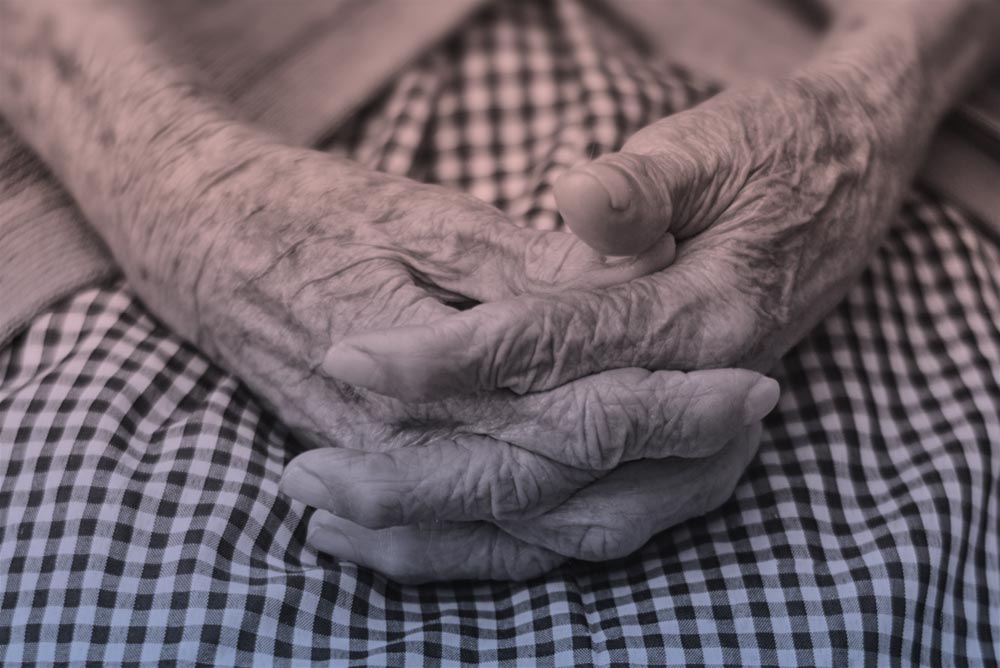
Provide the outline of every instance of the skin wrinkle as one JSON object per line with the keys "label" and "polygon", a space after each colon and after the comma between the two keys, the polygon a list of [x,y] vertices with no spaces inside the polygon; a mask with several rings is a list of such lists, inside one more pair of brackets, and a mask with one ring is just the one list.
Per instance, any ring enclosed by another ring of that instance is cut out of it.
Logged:
{"label": "skin wrinkle", "polygon": [[[571,438],[572,432],[584,422],[575,418],[580,400],[577,389],[570,385],[557,401],[554,397],[541,406],[541,420],[532,411],[526,412],[521,408],[526,399],[516,397],[513,401],[513,411],[509,410],[512,404],[500,404],[501,412],[497,413],[494,419],[483,424],[492,430],[494,423],[505,440],[530,452],[548,457],[531,444],[532,432],[520,433],[504,426],[510,424],[530,425],[539,435],[551,432],[553,442],[567,442],[568,449],[559,448],[558,452],[568,456],[558,458],[558,462],[575,468],[588,466],[588,449],[584,448],[582,453],[575,454],[579,445],[586,444],[589,440]],[[473,400],[465,410],[472,413],[482,404]],[[606,399],[609,405],[618,405],[614,399]]]}
{"label": "skin wrinkle", "polygon": [[[584,445],[584,462],[587,468],[598,470],[613,468],[617,465],[617,454],[614,450],[614,440],[609,432],[608,425],[610,416],[606,409],[601,397],[590,394],[578,399],[577,403],[580,413],[577,419],[579,433],[576,440]],[[613,451],[609,454],[606,450],[605,445]]]}
{"label": "skin wrinkle", "polygon": [[[516,417],[500,414],[502,415],[498,415],[498,419],[509,422],[511,420],[532,420],[532,416],[528,414]],[[509,440],[514,445],[521,446],[525,446],[524,442],[518,439],[505,434],[504,438]],[[562,415],[563,411],[557,411],[559,415],[554,415],[552,419],[558,424],[562,421]],[[568,464],[574,467],[580,466],[580,463],[575,463],[565,459],[564,459],[559,462],[561,464]],[[590,468],[594,466],[594,462],[586,462],[587,454],[584,457],[584,464],[585,468]],[[535,449],[531,449],[529,445],[528,451],[532,455],[537,455],[541,454]],[[604,405],[618,405],[615,399],[609,402],[605,402]],[[425,415],[418,415],[416,418],[418,422],[426,419]],[[613,463],[599,465],[601,469],[609,468]],[[553,409],[550,407],[543,413],[546,415],[552,413]],[[628,419],[628,411],[623,409],[622,414]],[[470,402],[468,410],[473,410],[473,402]],[[456,405],[456,409],[460,412],[464,409]],[[649,399],[656,399],[655,395],[651,394]],[[572,406],[570,406],[570,411],[574,410]],[[611,422],[610,417],[606,422]],[[627,452],[632,452],[625,447]],[[621,436],[616,436],[617,438],[621,438]],[[653,453],[644,453],[648,455]],[[599,420],[597,424],[601,424]],[[635,433],[630,436],[635,436]]]}
{"label": "skin wrinkle", "polygon": [[202,198],[216,188],[223,185],[228,181],[239,175],[257,163],[259,159],[254,156],[247,158],[211,177],[200,190],[195,193],[195,198]]}
{"label": "skin wrinkle", "polygon": [[[500,214],[460,195],[358,170],[300,149],[284,148],[234,123],[222,106],[185,80],[167,60],[145,48],[151,38],[134,39],[111,5],[97,12],[83,0],[73,6],[38,0],[13,13],[31,13],[44,39],[11,47],[1,41],[3,72],[30,72],[15,95],[8,76],[2,77],[4,114],[48,161],[109,245],[153,313],[185,334],[204,326],[219,344],[219,359],[311,444],[338,446],[346,435],[370,448],[433,447],[446,433],[394,429],[381,420],[406,414],[400,403],[333,382],[319,363],[330,342],[357,331],[424,322],[435,298],[446,291],[484,291],[515,268],[530,279],[543,280],[594,256],[584,248],[563,246],[492,226],[505,224]],[[806,87],[798,99],[773,83],[739,99],[730,91],[644,134],[661,161],[645,164],[646,190],[656,196],[665,181],[682,191],[668,202],[690,239],[668,270],[622,289],[563,292],[558,298],[580,301],[551,315],[543,298],[517,303],[475,334],[501,337],[455,348],[483,381],[512,376],[523,420],[572,423],[573,406],[539,398],[537,385],[559,386],[573,376],[628,362],[650,367],[746,360],[746,351],[775,352],[774,340],[791,341],[772,318],[801,325],[823,311],[817,306],[862,265],[867,244],[885,232],[882,220],[903,187],[875,178],[913,160],[939,109],[936,87],[923,82],[930,64],[909,62],[922,51],[911,35],[871,37],[858,30],[844,53],[833,53],[793,79]],[[593,549],[611,552],[645,539],[651,529],[720,501],[731,491],[750,446],[680,470],[709,484],[685,486],[660,460],[641,464],[664,475],[645,484],[671,487],[672,508],[641,494],[639,484],[614,483],[615,472],[534,467],[538,454],[497,440],[502,456],[528,467],[526,481],[493,482],[498,509],[532,495],[534,485],[570,484],[556,473],[597,477],[554,511],[536,515],[532,531],[552,534],[571,548],[588,518],[624,534],[591,537]],[[352,548],[384,555],[386,544],[405,559],[389,566],[415,578],[448,568],[519,569],[524,564],[554,564],[544,535],[532,547],[485,523],[457,528],[479,542],[439,531],[426,550],[412,527],[350,539]],[[619,462],[645,439],[635,420],[663,409],[654,391],[612,392],[613,383],[598,381],[578,396],[597,397],[606,420],[576,435],[607,447],[612,426],[624,451],[598,454]],[[204,276],[194,276],[204,301],[191,325],[192,264],[185,253],[207,235],[218,239],[211,288]],[[866,118],[871,162],[859,171],[836,127]],[[240,160],[265,155],[270,170],[250,169],[192,202],[192,194]],[[424,410],[430,425],[476,419],[447,400]],[[390,261],[384,252],[339,244],[355,231],[360,238],[403,248]],[[482,391],[476,397],[495,424],[506,414],[495,406],[511,398]],[[398,277],[361,263],[347,273],[330,273],[367,253],[366,261],[394,264]],[[708,435],[697,414],[677,413],[675,429]],[[455,259],[481,260],[497,256],[497,264],[455,272]],[[446,281],[434,291],[400,283],[417,271],[425,281]],[[785,151],[758,140],[779,123]],[[704,395],[695,387],[679,406],[703,411]],[[303,240],[302,249],[275,260],[288,246],[275,238]],[[530,352],[519,369],[498,370],[518,352]],[[269,212],[245,226],[244,212],[262,205]],[[502,286],[501,300],[535,286]],[[451,498],[442,514],[462,512],[462,498]],[[399,510],[398,502],[385,498],[378,513]],[[68,77],[55,49],[74,60]],[[835,257],[831,243],[839,234],[844,246]],[[243,281],[265,270],[249,289]],[[824,100],[841,106],[823,113]],[[523,328],[519,317],[538,319]],[[763,273],[768,264],[785,268]]]}
{"label": "skin wrinkle", "polygon": [[592,561],[604,561],[619,556],[620,546],[622,542],[622,533],[620,529],[613,526],[604,526],[597,524],[592,524],[585,527],[575,547],[569,553],[574,554],[579,554],[581,559]]}
{"label": "skin wrinkle", "polygon": [[487,504],[490,511],[483,514],[479,519],[508,519],[522,516],[525,510],[533,508],[543,497],[542,486],[537,483],[532,474],[533,469],[519,460],[519,449],[504,450],[510,454],[502,457],[499,470],[494,476],[489,471],[484,474]]}

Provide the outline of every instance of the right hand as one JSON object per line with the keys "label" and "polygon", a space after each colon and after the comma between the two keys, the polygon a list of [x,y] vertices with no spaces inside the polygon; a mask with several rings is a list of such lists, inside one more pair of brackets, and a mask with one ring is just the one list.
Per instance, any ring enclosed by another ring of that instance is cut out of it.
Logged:
{"label": "right hand", "polygon": [[[679,471],[700,470],[698,495],[662,499],[675,521],[700,512],[714,489],[731,488],[746,462],[746,435],[774,405],[777,387],[754,372],[733,370],[684,373],[622,369],[589,376],[546,392],[521,396],[502,391],[423,403],[422,396],[389,398],[336,381],[321,372],[327,349],[347,335],[409,324],[424,324],[457,313],[451,302],[494,300],[564,288],[599,289],[659,270],[672,260],[671,238],[640,257],[611,263],[569,234],[518,229],[494,208],[461,193],[361,169],[317,152],[267,145],[247,152],[215,151],[231,157],[232,165],[198,177],[199,191],[174,190],[178,209],[155,217],[177,226],[157,254],[128,275],[153,310],[238,376],[305,442],[322,448],[293,460],[282,483],[285,493],[331,512],[322,527],[339,518],[376,531],[390,526],[410,530],[424,522],[460,522],[491,558],[449,565],[433,559],[392,575],[415,580],[461,577],[524,578],[548,569],[569,556],[596,554],[571,547],[573,540],[517,524],[553,512],[572,496],[627,462],[653,458]],[[732,459],[737,466],[676,465],[669,457]],[[578,527],[584,531],[587,515],[576,511]],[[503,521],[522,541],[495,527]],[[377,555],[338,554],[362,561]],[[658,527],[648,525],[639,544]]]}

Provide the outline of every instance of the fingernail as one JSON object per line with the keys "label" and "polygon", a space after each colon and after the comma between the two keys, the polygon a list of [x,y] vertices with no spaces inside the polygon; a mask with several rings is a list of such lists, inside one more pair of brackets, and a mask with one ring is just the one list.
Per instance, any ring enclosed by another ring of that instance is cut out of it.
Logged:
{"label": "fingernail", "polygon": [[751,463],[758,452],[761,444],[762,427],[759,421],[755,426],[751,427],[751,432],[749,435],[747,445],[747,454],[745,468]]}
{"label": "fingernail", "polygon": [[322,365],[323,371],[330,376],[353,385],[368,386],[372,383],[376,373],[376,369],[370,357],[355,347],[343,344],[336,344],[328,350]]}
{"label": "fingernail", "polygon": [[287,495],[307,505],[315,507],[323,507],[329,504],[329,489],[317,475],[297,465],[290,465],[281,480],[280,488]]}
{"label": "fingernail", "polygon": [[585,166],[578,173],[585,174],[597,181],[608,194],[610,207],[615,210],[622,211],[630,205],[632,187],[627,177],[619,169],[596,162]]}
{"label": "fingernail", "polygon": [[750,390],[746,398],[744,406],[744,424],[750,426],[761,420],[775,408],[780,396],[780,387],[777,381],[768,377],[761,377]]}

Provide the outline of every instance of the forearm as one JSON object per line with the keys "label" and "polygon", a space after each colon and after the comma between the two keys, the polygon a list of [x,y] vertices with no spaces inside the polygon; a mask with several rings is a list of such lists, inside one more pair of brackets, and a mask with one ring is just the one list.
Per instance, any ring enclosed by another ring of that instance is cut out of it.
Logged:
{"label": "forearm", "polygon": [[[230,110],[199,87],[195,78],[162,56],[151,38],[144,35],[136,3],[44,0],[0,2],[0,111],[49,166],[72,195],[91,224],[106,241],[126,274],[158,313],[185,334],[194,335],[189,304],[205,246],[223,217],[209,214],[207,207],[193,215],[197,193],[265,145],[263,136],[236,121]],[[239,216],[239,203],[228,203],[227,216]]]}
{"label": "forearm", "polygon": [[226,112],[197,86],[192,77],[161,57],[151,39],[143,37],[134,4],[43,0],[36,2],[3,2],[4,21],[0,22],[0,110],[86,207],[95,209],[94,199],[122,189],[121,179],[128,174],[171,161],[183,137],[196,138],[198,127],[206,134],[227,121]]}
{"label": "forearm", "polygon": [[861,104],[865,113],[876,125],[887,142],[908,148],[912,156],[920,153],[943,115],[1000,60],[1000,48],[995,37],[1000,31],[1000,0],[879,0],[825,0],[832,19],[826,42],[816,57],[798,72],[798,76],[836,79],[847,96]]}

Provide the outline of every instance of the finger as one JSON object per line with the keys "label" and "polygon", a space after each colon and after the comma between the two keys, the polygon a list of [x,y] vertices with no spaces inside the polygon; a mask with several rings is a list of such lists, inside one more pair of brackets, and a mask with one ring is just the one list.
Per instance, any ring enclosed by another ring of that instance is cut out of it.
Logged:
{"label": "finger", "polygon": [[448,267],[445,259],[435,254],[411,261],[411,268],[425,277],[425,281],[477,301],[485,302],[514,297],[528,293],[544,293],[569,289],[596,289],[624,283],[660,270],[670,265],[676,254],[674,239],[670,234],[662,234],[645,245],[642,252],[627,257],[609,258],[593,249],[571,234],[518,228],[511,225],[496,225],[494,229],[478,231],[478,241],[468,240],[465,244],[476,251],[456,256]]}
{"label": "finger", "polygon": [[[683,135],[683,118],[670,117],[645,128],[631,138],[620,152],[610,153],[567,171],[555,184],[554,193],[559,211],[569,228],[593,249],[609,255],[631,255],[643,253],[667,232],[678,230],[682,239],[701,228],[707,213],[700,204],[712,201],[711,186],[721,173],[719,156],[703,148],[697,154],[689,149],[690,138]],[[702,139],[705,146],[713,145],[706,139]]]}
{"label": "finger", "polygon": [[[697,458],[711,455],[742,430],[760,421],[776,405],[781,391],[776,381],[749,370],[721,369],[687,372],[651,372],[641,369],[616,369],[579,379],[548,391],[517,396],[509,393],[480,394],[444,402],[446,413],[463,423],[465,427],[562,463],[592,471],[608,471],[627,461],[673,457]],[[420,424],[432,424],[441,404],[420,404],[410,407],[410,417]]]}
{"label": "finger", "polygon": [[309,505],[327,510],[367,528],[380,528],[426,521],[492,520],[540,513],[556,505],[598,477],[599,473],[571,467],[493,439],[475,434],[435,440],[427,445],[406,447],[384,452],[372,452],[342,448],[322,448],[304,453],[288,464],[280,486],[284,493]]}
{"label": "finger", "polygon": [[[518,228],[500,211],[456,191],[436,186],[415,186],[410,181],[400,180],[394,196],[390,197],[384,223],[363,228],[356,237],[346,243],[402,266],[422,284],[478,301],[491,301],[537,291],[548,291],[571,286],[601,287],[620,283],[657,271],[670,264],[674,255],[673,239],[664,235],[635,257],[610,260],[569,233]],[[398,214],[406,205],[413,210],[413,219]]]}
{"label": "finger", "polygon": [[549,389],[581,377],[611,368],[683,369],[728,366],[743,358],[745,342],[753,340],[754,311],[742,299],[712,295],[713,286],[730,281],[720,266],[696,267],[697,262],[686,262],[649,277],[602,291],[574,291],[555,296],[530,296],[480,306],[426,325],[371,332],[344,340],[330,349],[320,369],[327,375],[384,394],[416,401],[504,388],[519,393]]}
{"label": "finger", "polygon": [[[608,257],[596,251],[574,236],[560,232],[544,232],[549,248],[547,253],[535,255],[528,261],[525,271],[527,282],[521,293],[542,294],[555,291],[600,289],[624,283],[660,271],[672,263],[676,255],[676,242],[671,234],[661,234],[645,247],[642,252],[619,257]],[[569,251],[553,251],[560,246],[569,246]],[[500,298],[517,295],[513,293],[503,293]],[[569,259],[562,260],[563,253],[569,255]]]}
{"label": "finger", "polygon": [[421,526],[414,525],[375,530],[363,527],[324,511],[316,511],[310,520],[307,540],[314,547],[337,557],[377,571],[396,581],[409,584],[469,579],[478,580],[526,580],[546,573],[566,560],[563,556],[518,540],[491,524],[478,522]]}
{"label": "finger", "polygon": [[535,519],[504,523],[502,530],[486,522],[423,524],[370,529],[322,510],[313,513],[308,532],[308,542],[324,552],[378,571],[395,580],[406,583],[468,579],[525,580],[546,573],[569,557],[597,561],[623,557],[637,550],[656,533],[685,520],[713,510],[730,497],[740,476],[757,450],[762,429],[757,424],[717,455],[703,460],[657,462],[655,467],[634,463],[592,485],[556,509]]}
{"label": "finger", "polygon": [[[325,308],[302,309],[311,320],[309,326],[317,331],[337,332],[341,337],[355,333],[407,325],[426,324],[460,312],[446,303],[447,294],[427,285],[418,285],[404,268],[389,260],[372,260],[340,272],[340,279],[336,281],[314,280],[302,285],[301,280],[289,280],[278,283],[286,290],[275,297],[283,305],[292,307],[299,299],[313,305],[324,304]],[[324,258],[310,256],[306,260],[318,262]]]}
{"label": "finger", "polygon": [[[657,163],[653,157],[635,155],[609,154],[590,163],[567,172],[555,183],[554,192],[560,214],[570,229],[583,241],[598,252],[614,255],[634,255],[644,252],[671,228],[673,211],[670,181],[659,175],[659,187],[655,188],[651,185],[655,177],[649,172],[656,171]],[[627,169],[621,163],[628,163]]]}
{"label": "finger", "polygon": [[592,561],[600,561],[623,557],[637,550],[655,534],[679,523],[714,510],[731,497],[736,485],[758,448],[762,428],[758,423],[732,441],[721,451],[710,457],[694,460],[665,460],[636,462],[625,465],[580,491],[558,507],[536,518],[500,523],[504,530],[526,542],[544,547],[562,555]]}
{"label": "finger", "polygon": [[[609,371],[610,376],[630,376],[633,388],[624,400],[633,404],[621,409],[621,399],[609,399],[610,392],[585,398],[584,409],[574,408],[573,420],[578,426],[563,430],[559,424],[565,416],[542,411],[546,421],[535,427],[518,415],[510,426],[497,427],[492,438],[468,433],[435,439],[422,444],[374,453],[362,444],[354,444],[361,449],[323,448],[304,453],[288,464],[280,487],[287,495],[373,529],[423,521],[500,520],[537,515],[559,504],[621,462],[677,456],[702,457],[718,451],[729,439],[754,425],[773,408],[778,398],[777,382],[747,371],[719,370],[687,374],[664,372],[653,374],[640,370]],[[578,393],[569,387],[546,394]],[[733,402],[732,388],[739,388]]]}

